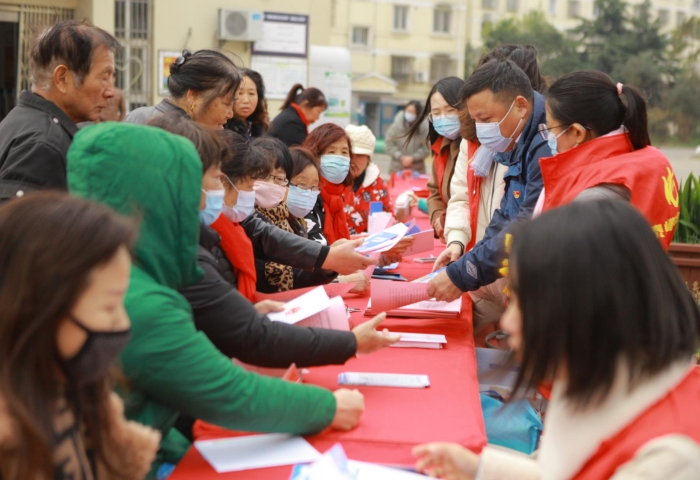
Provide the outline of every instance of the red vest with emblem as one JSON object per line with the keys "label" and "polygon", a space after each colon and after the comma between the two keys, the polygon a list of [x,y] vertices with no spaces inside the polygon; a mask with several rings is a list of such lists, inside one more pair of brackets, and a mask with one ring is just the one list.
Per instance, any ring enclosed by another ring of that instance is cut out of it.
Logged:
{"label": "red vest with emblem", "polygon": [[442,189],[444,180],[444,175],[446,168],[447,161],[449,153],[449,148],[443,148],[442,145],[444,138],[440,135],[432,145],[431,149],[433,153],[433,160],[436,172],[437,186],[440,197],[444,202],[448,202],[444,198]]}
{"label": "red vest with emblem", "polygon": [[631,193],[631,203],[646,217],[666,251],[671,243],[679,217],[678,185],[669,161],[658,149],[648,146],[640,150],[633,150],[626,133],[607,137],[600,137],[553,157],[540,159],[545,195],[543,211],[570,203],[583,191],[601,184],[614,184],[626,187]]}
{"label": "red vest with emblem", "polygon": [[[474,170],[470,167],[467,168],[467,184],[469,200],[470,216],[471,239],[467,246],[465,246],[465,252],[469,251],[474,246],[476,242],[481,186],[482,177],[479,177],[474,174]],[[467,158],[470,164],[480,144],[478,141],[468,141],[467,139],[468,149]]]}
{"label": "red vest with emblem", "polygon": [[614,436],[601,443],[597,451],[586,463],[572,479],[577,480],[597,480],[610,478],[618,467],[632,460],[637,452],[648,442],[654,439],[671,434],[679,434],[690,438],[700,444],[700,414],[697,408],[697,402],[700,397],[700,368],[694,367],[690,373],[672,390],[663,398],[644,412],[630,424]]}

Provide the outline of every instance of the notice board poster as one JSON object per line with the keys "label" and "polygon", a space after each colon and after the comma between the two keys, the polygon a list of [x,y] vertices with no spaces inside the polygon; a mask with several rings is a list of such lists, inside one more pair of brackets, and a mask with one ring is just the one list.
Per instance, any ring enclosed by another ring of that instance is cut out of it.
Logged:
{"label": "notice board poster", "polygon": [[258,72],[264,78],[266,90],[266,97],[270,99],[285,99],[289,91],[293,85],[298,83],[305,86],[307,84],[308,72],[308,63],[306,58],[286,57],[282,57],[262,55],[251,55],[251,69]]}
{"label": "notice board poster", "polygon": [[305,15],[270,12],[264,12],[263,33],[262,40],[254,42],[252,50],[253,55],[293,56],[298,57],[307,57],[308,51],[308,34],[309,16]]}

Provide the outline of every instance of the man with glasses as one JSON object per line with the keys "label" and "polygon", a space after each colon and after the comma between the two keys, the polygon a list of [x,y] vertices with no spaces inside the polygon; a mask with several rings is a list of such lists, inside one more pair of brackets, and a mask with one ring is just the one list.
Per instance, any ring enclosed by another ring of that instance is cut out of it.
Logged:
{"label": "man with glasses", "polygon": [[538,129],[539,125],[546,122],[545,99],[533,89],[527,75],[511,60],[494,60],[479,67],[468,80],[462,90],[470,116],[475,120],[478,139],[482,146],[496,153],[494,160],[508,167],[505,176],[505,193],[500,206],[495,212],[482,240],[457,261],[452,263],[430,282],[428,293],[437,299],[451,301],[460,297],[463,292],[470,292],[474,305],[473,313],[475,326],[497,321],[502,313],[505,300],[503,289],[505,282],[500,272],[502,264],[506,232],[511,222],[525,220],[531,217],[542,188],[542,178],[539,163],[540,158],[551,156],[549,146]]}

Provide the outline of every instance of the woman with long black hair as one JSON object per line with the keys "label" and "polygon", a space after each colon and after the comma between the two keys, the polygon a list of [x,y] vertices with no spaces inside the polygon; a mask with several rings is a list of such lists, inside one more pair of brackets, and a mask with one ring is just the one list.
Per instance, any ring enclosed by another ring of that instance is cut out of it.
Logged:
{"label": "woman with long black hair", "polygon": [[508,274],[510,301],[500,325],[509,335],[508,343],[521,365],[515,391],[519,393],[547,382],[554,383],[545,421],[544,434],[537,461],[516,453],[487,447],[478,455],[454,444],[429,444],[414,448],[418,469],[439,478],[491,480],[495,479],[658,480],[692,480],[700,470],[700,416],[697,412],[697,400],[700,396],[700,370],[695,365],[695,353],[700,345],[700,311],[680,275],[641,213],[625,200],[596,200],[559,207],[513,230]]}
{"label": "woman with long black hair", "polygon": [[460,151],[460,127],[459,112],[462,107],[462,99],[459,93],[465,82],[457,77],[448,77],[438,81],[432,88],[426,101],[425,106],[416,120],[409,130],[406,142],[410,142],[420,131],[422,122],[427,118],[429,122],[427,142],[429,142],[433,155],[432,177],[428,184],[429,195],[428,200],[428,207],[431,224],[434,228],[436,237],[444,240],[445,215],[450,196],[450,181],[454,172],[455,163]]}

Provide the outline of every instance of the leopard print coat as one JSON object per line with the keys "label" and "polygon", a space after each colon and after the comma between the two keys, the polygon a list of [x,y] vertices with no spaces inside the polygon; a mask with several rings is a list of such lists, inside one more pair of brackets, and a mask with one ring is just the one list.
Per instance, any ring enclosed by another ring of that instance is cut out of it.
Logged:
{"label": "leopard print coat", "polygon": [[[293,267],[273,262],[265,262],[265,278],[267,283],[275,288],[279,292],[291,290],[294,288],[294,280]],[[291,233],[296,233],[292,228],[289,222],[289,212],[286,203],[282,202],[279,206],[267,209],[256,206],[256,211],[267,219],[276,226]]]}

